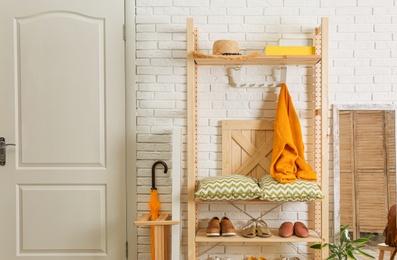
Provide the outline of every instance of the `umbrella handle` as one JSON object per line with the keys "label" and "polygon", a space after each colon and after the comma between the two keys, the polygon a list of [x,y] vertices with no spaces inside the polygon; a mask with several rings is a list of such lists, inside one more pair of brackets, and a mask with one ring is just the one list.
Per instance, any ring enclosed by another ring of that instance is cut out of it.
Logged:
{"label": "umbrella handle", "polygon": [[164,173],[167,173],[168,169],[168,168],[167,164],[163,161],[159,160],[160,161],[157,161],[153,164],[152,169],[152,185],[151,190],[157,190],[157,188],[155,186],[155,169],[158,164],[162,164],[164,168]]}

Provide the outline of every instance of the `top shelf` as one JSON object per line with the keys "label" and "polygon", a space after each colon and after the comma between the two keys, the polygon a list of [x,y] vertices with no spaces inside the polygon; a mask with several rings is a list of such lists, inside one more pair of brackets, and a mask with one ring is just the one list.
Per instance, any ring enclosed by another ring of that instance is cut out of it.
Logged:
{"label": "top shelf", "polygon": [[231,65],[229,66],[238,65],[314,65],[318,63],[321,59],[321,55],[307,55],[303,56],[293,55],[284,55],[282,56],[268,56],[252,57],[245,60],[228,60],[220,58],[194,58],[194,60],[197,65],[218,66],[224,66]]}

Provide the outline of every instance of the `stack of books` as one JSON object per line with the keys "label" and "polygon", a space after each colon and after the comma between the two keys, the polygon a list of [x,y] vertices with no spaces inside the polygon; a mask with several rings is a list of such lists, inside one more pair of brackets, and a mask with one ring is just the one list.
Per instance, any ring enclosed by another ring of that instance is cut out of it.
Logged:
{"label": "stack of books", "polygon": [[279,39],[279,45],[277,46],[266,46],[265,50],[265,54],[268,55],[314,55],[315,53],[315,48],[313,45],[313,39],[307,38],[299,38],[295,39],[291,38],[293,39]]}

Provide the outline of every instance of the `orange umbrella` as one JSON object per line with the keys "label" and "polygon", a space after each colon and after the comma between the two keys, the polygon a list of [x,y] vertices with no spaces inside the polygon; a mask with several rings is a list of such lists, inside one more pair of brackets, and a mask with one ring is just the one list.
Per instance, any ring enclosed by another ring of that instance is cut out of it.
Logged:
{"label": "orange umbrella", "polygon": [[[164,167],[164,173],[167,173],[168,169],[168,168],[167,164],[163,161],[157,161],[153,164],[152,169],[152,179],[151,196],[150,201],[148,204],[151,214],[151,219],[152,221],[157,219],[159,215],[159,211],[161,203],[160,202],[158,198],[158,192],[156,187],[155,186],[155,169],[158,164],[162,164]],[[155,254],[154,233],[154,226],[152,226],[151,229],[151,250],[152,260],[156,259],[155,258]]]}

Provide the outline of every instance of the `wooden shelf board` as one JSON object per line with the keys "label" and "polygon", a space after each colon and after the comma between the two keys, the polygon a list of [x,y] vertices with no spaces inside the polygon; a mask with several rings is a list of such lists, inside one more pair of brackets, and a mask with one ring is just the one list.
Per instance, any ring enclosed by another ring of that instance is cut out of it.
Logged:
{"label": "wooden shelf board", "polygon": [[287,56],[268,56],[252,57],[245,60],[228,60],[220,58],[194,58],[194,60],[197,65],[218,66],[222,66],[231,65],[229,66],[238,65],[313,65],[317,63],[321,60],[321,55],[307,55],[303,56],[293,55]]}
{"label": "wooden shelf board", "polygon": [[145,213],[139,217],[137,221],[134,221],[134,225],[139,226],[157,226],[172,225],[179,224],[179,221],[170,220],[171,216],[171,213],[160,213],[159,217],[155,220],[151,220],[150,217],[151,217],[151,213]]}
{"label": "wooden shelf board", "polygon": [[205,234],[205,229],[200,229],[197,233],[196,238],[196,242],[201,243],[221,243],[219,242],[228,243],[295,243],[304,242],[317,243],[321,243],[321,239],[319,235],[313,230],[309,230],[309,237],[305,238],[299,238],[301,237],[294,236],[287,238],[280,237],[278,234],[278,230],[276,229],[271,230],[273,235],[271,237],[267,238],[256,237],[252,238],[246,238],[242,236],[242,232],[238,229],[235,236],[225,237],[207,237]]}

